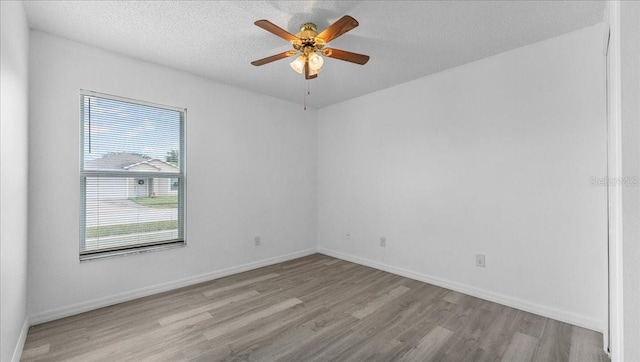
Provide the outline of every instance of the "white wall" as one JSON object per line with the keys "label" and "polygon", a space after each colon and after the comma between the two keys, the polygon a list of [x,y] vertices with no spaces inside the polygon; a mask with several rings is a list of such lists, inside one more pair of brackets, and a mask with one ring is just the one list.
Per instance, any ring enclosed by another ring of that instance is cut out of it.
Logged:
{"label": "white wall", "polygon": [[[317,131],[315,110],[303,111],[302,106],[207,80],[203,78],[33,31],[30,45],[30,197],[29,292],[30,312],[35,323],[141,295],[313,252],[316,246],[316,187]],[[78,259],[79,229],[79,89],[86,89],[135,99],[187,108],[187,246],[183,248],[80,263]],[[254,235],[262,236],[262,247],[253,247]]]}
{"label": "white wall", "polygon": [[[640,3],[623,1],[620,4],[621,77],[622,113],[622,175],[629,177],[640,177],[640,21]],[[623,262],[624,322],[624,361],[640,361],[640,189],[636,183],[633,187],[622,187],[623,225],[623,246],[624,258]]]}
{"label": "white wall", "polygon": [[[606,187],[591,186],[589,178],[606,176],[606,131],[603,34],[600,24],[319,110],[318,115],[318,237],[319,251],[365,263],[603,332],[606,325]],[[486,268],[475,267],[475,254],[486,254]],[[387,248],[378,246],[381,235],[387,237]]]}
{"label": "white wall", "polygon": [[0,361],[7,361],[19,358],[27,331],[27,225],[28,169],[27,165],[28,153],[28,60],[29,32],[22,2],[2,1],[0,5],[0,57],[1,61],[0,82],[0,277]]}

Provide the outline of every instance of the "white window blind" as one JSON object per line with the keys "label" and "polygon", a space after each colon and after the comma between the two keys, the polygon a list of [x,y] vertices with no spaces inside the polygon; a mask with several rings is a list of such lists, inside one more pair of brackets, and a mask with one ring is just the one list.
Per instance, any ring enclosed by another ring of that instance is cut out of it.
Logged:
{"label": "white window blind", "polygon": [[81,123],[81,231],[80,254],[81,259],[113,254],[118,254],[169,245],[184,244],[184,127],[186,110],[142,102],[90,92],[82,92],[80,105]]}

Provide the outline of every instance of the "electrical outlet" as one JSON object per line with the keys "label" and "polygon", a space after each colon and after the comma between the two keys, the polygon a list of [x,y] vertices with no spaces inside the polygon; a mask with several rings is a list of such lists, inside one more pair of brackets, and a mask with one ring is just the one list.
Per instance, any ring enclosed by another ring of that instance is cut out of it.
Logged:
{"label": "electrical outlet", "polygon": [[476,257],[476,266],[479,267],[486,267],[485,259],[485,255],[483,254],[477,254]]}
{"label": "electrical outlet", "polygon": [[351,238],[351,233],[349,232],[347,232],[345,236],[346,238],[346,240],[350,240]]}
{"label": "electrical outlet", "polygon": [[382,247],[386,247],[386,237],[380,237],[380,246]]}
{"label": "electrical outlet", "polygon": [[259,236],[255,236],[254,239],[254,246],[256,246],[256,247],[261,245],[261,237]]}

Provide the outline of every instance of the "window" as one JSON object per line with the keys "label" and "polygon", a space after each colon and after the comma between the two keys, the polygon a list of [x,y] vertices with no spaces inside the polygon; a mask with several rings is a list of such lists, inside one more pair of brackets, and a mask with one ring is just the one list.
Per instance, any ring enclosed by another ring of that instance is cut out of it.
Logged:
{"label": "window", "polygon": [[186,110],[84,91],[80,95],[81,143],[81,223],[80,260],[184,244],[184,127]]}

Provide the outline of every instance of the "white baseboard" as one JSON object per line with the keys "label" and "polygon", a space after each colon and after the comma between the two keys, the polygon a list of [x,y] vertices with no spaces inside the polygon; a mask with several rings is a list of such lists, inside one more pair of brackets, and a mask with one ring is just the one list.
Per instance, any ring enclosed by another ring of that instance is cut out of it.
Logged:
{"label": "white baseboard", "polygon": [[23,326],[19,338],[15,347],[11,361],[14,362],[19,362],[21,358],[30,325],[28,316],[24,321]]}
{"label": "white baseboard", "polygon": [[179,288],[204,282],[239,273],[267,266],[317,253],[317,249],[314,248],[288,254],[215,271],[182,279],[129,291],[110,296],[76,304],[39,313],[30,316],[29,321],[34,325],[70,316],[108,306],[155,294],[168,291]]}
{"label": "white baseboard", "polygon": [[397,267],[324,248],[319,247],[317,252],[322,254],[370,267],[412,279],[435,285],[486,300],[567,323],[603,333],[604,328],[597,320],[559,309],[530,302],[524,300],[459,283]]}

